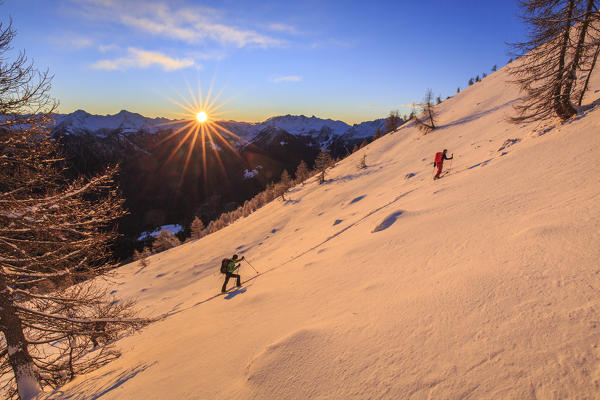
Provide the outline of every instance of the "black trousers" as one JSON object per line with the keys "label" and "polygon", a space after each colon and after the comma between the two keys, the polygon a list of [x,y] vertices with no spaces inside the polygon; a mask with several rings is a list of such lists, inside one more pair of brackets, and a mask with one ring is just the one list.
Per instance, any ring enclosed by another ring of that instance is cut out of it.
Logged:
{"label": "black trousers", "polygon": [[237,286],[241,286],[241,281],[240,276],[239,274],[235,274],[228,272],[226,275],[224,283],[222,287],[222,292],[226,291],[226,287],[230,278],[236,278],[237,280]]}

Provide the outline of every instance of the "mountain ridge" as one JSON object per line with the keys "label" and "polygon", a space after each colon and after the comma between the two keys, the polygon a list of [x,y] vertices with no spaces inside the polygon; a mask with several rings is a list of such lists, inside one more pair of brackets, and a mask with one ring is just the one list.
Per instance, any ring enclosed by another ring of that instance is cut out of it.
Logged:
{"label": "mountain ridge", "polygon": [[[81,109],[66,114],[56,113],[53,133],[68,135],[79,135],[83,134],[105,136],[109,134],[152,133],[176,129],[184,124],[185,120],[170,119],[163,117],[147,117],[141,114],[124,110],[114,114],[93,114]],[[230,120],[218,120],[217,123],[225,127],[237,136],[246,141],[251,141],[260,132],[266,128],[271,127],[282,129],[291,134],[298,135],[317,136],[322,133],[323,128],[330,128],[333,135],[354,139],[362,139],[372,136],[378,128],[383,128],[385,118],[376,119],[351,125],[339,120],[311,116],[286,114],[270,117],[261,122],[250,122]]]}

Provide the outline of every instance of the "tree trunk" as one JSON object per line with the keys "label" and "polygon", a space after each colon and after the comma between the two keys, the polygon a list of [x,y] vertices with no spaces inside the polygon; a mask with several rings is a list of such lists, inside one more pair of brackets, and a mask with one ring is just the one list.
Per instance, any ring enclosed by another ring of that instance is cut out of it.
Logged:
{"label": "tree trunk", "polygon": [[577,44],[570,69],[567,74],[567,78],[561,98],[562,98],[562,105],[565,119],[570,117],[576,113],[576,111],[571,101],[571,93],[573,85],[576,79],[576,75],[580,60],[585,44],[585,38],[588,26],[591,18],[591,14],[595,0],[587,0],[587,4],[585,16],[581,28]]}
{"label": "tree trunk", "polygon": [[600,52],[600,45],[599,43],[596,49],[590,69],[586,78],[586,80],[583,88],[579,98],[578,105],[581,106],[585,93],[587,90],[589,83],[590,78],[593,70],[597,61],[598,56]]}
{"label": "tree trunk", "polygon": [[28,351],[21,320],[17,314],[10,297],[7,293],[7,288],[4,280],[0,277],[0,285],[4,290],[0,291],[0,329],[4,335],[7,347],[8,359],[13,371],[17,385],[18,394],[21,400],[28,400],[34,398],[41,390],[38,373],[32,358]]}
{"label": "tree trunk", "polygon": [[571,116],[564,117],[566,114],[563,107],[564,102],[562,100],[561,96],[563,79],[564,75],[566,51],[568,47],[572,17],[574,6],[574,0],[570,0],[568,6],[563,37],[563,41],[560,52],[558,70],[556,74],[554,85],[553,98],[554,107],[555,111],[560,118],[564,120]]}

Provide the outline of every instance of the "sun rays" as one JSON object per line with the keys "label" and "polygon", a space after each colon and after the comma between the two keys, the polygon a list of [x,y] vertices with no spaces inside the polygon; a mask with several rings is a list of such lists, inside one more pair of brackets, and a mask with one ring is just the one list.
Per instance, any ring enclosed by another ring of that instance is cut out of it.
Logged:
{"label": "sun rays", "polygon": [[164,124],[172,126],[174,130],[160,141],[159,145],[173,139],[178,140],[177,144],[167,158],[165,164],[172,162],[181,149],[185,149],[185,157],[181,174],[180,185],[188,168],[194,151],[202,151],[202,174],[206,185],[208,173],[207,152],[211,150],[223,174],[227,178],[227,172],[219,151],[222,146],[232,152],[236,157],[241,158],[228,139],[234,139],[240,141],[246,141],[225,127],[219,120],[223,114],[223,107],[227,102],[219,101],[220,93],[213,97],[212,92],[212,84],[205,97],[199,84],[196,94],[188,84],[189,99],[179,94],[181,101],[169,99],[182,110],[176,114],[179,118]]}

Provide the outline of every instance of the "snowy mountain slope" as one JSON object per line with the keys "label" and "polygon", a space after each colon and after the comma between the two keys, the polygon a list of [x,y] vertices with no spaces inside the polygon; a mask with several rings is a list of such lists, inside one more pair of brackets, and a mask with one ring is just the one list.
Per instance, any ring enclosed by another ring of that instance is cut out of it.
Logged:
{"label": "snowy mountain slope", "polygon": [[99,135],[103,135],[111,131],[118,131],[125,134],[129,133],[142,132],[154,133],[161,129],[165,129],[169,120],[165,118],[150,118],[123,110],[116,114],[103,116],[90,114],[82,110],[78,110],[70,114],[57,114],[55,120],[55,126],[54,130],[67,134],[79,134],[89,132]]}
{"label": "snowy mountain slope", "polygon": [[[137,262],[120,269],[113,286],[116,299],[136,296],[145,315],[169,315],[117,344],[125,352],[119,360],[74,381],[48,398],[156,399],[387,398],[391,399],[528,398],[594,398],[600,381],[600,277],[598,265],[600,236],[600,180],[592,169],[600,150],[600,110],[596,107],[562,126],[510,125],[506,119],[519,94],[503,69],[439,105],[439,129],[424,137],[411,123],[356,152],[329,171],[327,183],[318,186],[314,178],[290,191],[287,203],[278,200],[214,234],[149,258],[149,266],[143,270]],[[223,281],[217,271],[220,259],[235,252],[245,256],[262,274],[257,277],[248,265],[243,265],[244,289],[214,298]],[[433,154],[445,148],[455,155],[451,173],[438,182],[431,179]],[[596,73],[586,102],[595,100],[600,89],[600,74]],[[366,152],[368,169],[355,167]]]}

